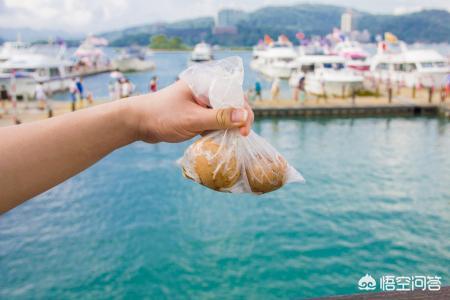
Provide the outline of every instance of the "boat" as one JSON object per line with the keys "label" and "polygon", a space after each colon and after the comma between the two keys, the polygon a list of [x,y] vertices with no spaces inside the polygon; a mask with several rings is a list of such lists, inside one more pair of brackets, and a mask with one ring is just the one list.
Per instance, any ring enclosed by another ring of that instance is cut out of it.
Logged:
{"label": "boat", "polygon": [[345,97],[350,95],[363,87],[363,76],[353,69],[346,68],[345,64],[346,60],[343,57],[335,55],[301,55],[296,59],[297,69],[291,76],[290,82],[293,82],[297,78],[305,77],[305,89],[307,93],[318,95],[328,95]]}
{"label": "boat", "polygon": [[105,54],[101,47],[108,45],[108,41],[104,38],[100,38],[90,35],[84,40],[74,53],[74,57],[76,62],[75,67],[76,72],[81,76],[111,71],[111,64],[108,58]]}
{"label": "boat", "polygon": [[259,59],[261,55],[265,50],[266,52],[266,46],[264,43],[260,42],[255,46],[253,47],[252,52],[252,59],[250,63],[250,67],[255,70],[259,70],[262,64],[262,60],[260,59]]}
{"label": "boat", "polygon": [[380,82],[409,87],[439,87],[444,85],[446,78],[450,73],[450,67],[448,62],[445,57],[440,54],[436,51],[431,49],[417,49],[409,50],[403,42],[400,42],[398,46],[388,45],[384,42],[380,42],[378,46],[377,54],[372,58],[371,62],[369,78]]}
{"label": "boat", "polygon": [[274,42],[268,46],[264,51],[259,52],[258,57],[252,61],[252,67],[257,68],[257,70],[267,77],[272,78],[288,79],[290,77],[296,66],[293,64],[298,55],[293,46],[289,43]]}
{"label": "boat", "polygon": [[189,61],[190,64],[195,63],[199,63],[208,62],[212,60],[213,60],[213,55],[212,50],[210,45],[204,42],[199,43],[195,45],[195,46],[191,54]]}
{"label": "boat", "polygon": [[368,71],[370,68],[370,63],[368,59],[369,55],[366,51],[364,51],[358,42],[349,40],[345,40],[338,43],[333,49],[333,53],[343,57],[346,61],[346,67],[360,71]]}
{"label": "boat", "polygon": [[21,42],[19,38],[17,41],[11,42],[4,42],[2,46],[0,48],[0,63],[2,63],[6,61],[14,55],[20,54],[22,53],[26,53],[30,51],[30,45],[26,43],[22,42]]}
{"label": "boat", "polygon": [[52,56],[36,53],[22,53],[13,55],[7,60],[0,64],[0,85],[4,85],[10,89],[13,81],[16,87],[15,94],[18,99],[33,99],[35,88],[38,83],[42,83],[46,91],[50,92],[63,91],[69,89],[71,78],[73,75],[74,66],[73,62],[56,56]]}
{"label": "boat", "polygon": [[147,50],[137,46],[131,46],[121,51],[119,55],[114,59],[112,61],[112,68],[121,72],[136,72],[141,71],[150,70],[155,68],[155,63],[152,61],[147,59],[148,54]]}

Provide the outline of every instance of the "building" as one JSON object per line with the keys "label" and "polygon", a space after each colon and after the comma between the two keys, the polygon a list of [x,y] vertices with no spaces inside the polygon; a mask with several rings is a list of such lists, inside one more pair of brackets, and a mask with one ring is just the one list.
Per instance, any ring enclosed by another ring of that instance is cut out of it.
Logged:
{"label": "building", "polygon": [[237,26],[240,21],[245,17],[245,12],[239,10],[229,9],[223,9],[218,12],[218,14],[213,32],[216,34],[237,34]]}
{"label": "building", "polygon": [[348,11],[341,15],[341,32],[346,33],[350,33],[352,30],[352,13]]}

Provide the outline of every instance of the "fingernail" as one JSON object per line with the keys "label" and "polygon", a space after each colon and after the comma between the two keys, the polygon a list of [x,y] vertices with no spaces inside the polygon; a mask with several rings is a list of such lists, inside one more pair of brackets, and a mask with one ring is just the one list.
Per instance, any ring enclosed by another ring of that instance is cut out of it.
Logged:
{"label": "fingernail", "polygon": [[244,122],[247,120],[248,114],[247,110],[243,109],[234,109],[232,112],[231,116],[231,120],[233,123],[240,122]]}

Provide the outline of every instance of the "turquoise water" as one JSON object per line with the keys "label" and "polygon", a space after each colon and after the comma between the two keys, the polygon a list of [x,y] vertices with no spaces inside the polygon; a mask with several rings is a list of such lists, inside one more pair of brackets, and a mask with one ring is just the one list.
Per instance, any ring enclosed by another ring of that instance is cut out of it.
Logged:
{"label": "turquoise water", "polygon": [[443,285],[449,285],[450,245],[450,122],[438,119],[418,118],[369,118],[360,119],[259,120],[254,126],[255,130],[270,141],[296,167],[301,170],[307,181],[305,185],[290,185],[276,192],[259,197],[216,193],[183,178],[174,161],[182,154],[188,143],[173,145],[168,144],[152,145],[137,143],[116,151],[90,169],[0,217],[0,299],[46,299],[141,299],[287,299],[356,293],[358,279],[367,273],[377,278],[383,275],[441,275]]}

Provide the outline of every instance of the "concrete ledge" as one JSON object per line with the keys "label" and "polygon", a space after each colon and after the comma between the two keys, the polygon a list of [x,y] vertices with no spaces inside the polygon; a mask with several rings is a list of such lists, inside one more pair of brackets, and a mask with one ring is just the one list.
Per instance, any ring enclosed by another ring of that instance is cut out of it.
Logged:
{"label": "concrete ledge", "polygon": [[344,117],[349,116],[361,117],[374,116],[420,116],[425,115],[432,116],[436,116],[440,114],[446,116],[450,116],[450,108],[446,106],[432,105],[402,104],[391,104],[389,105],[370,105],[364,106],[354,105],[326,106],[322,105],[318,106],[273,107],[257,107],[253,108],[256,117],[304,117],[327,116],[340,116]]}

